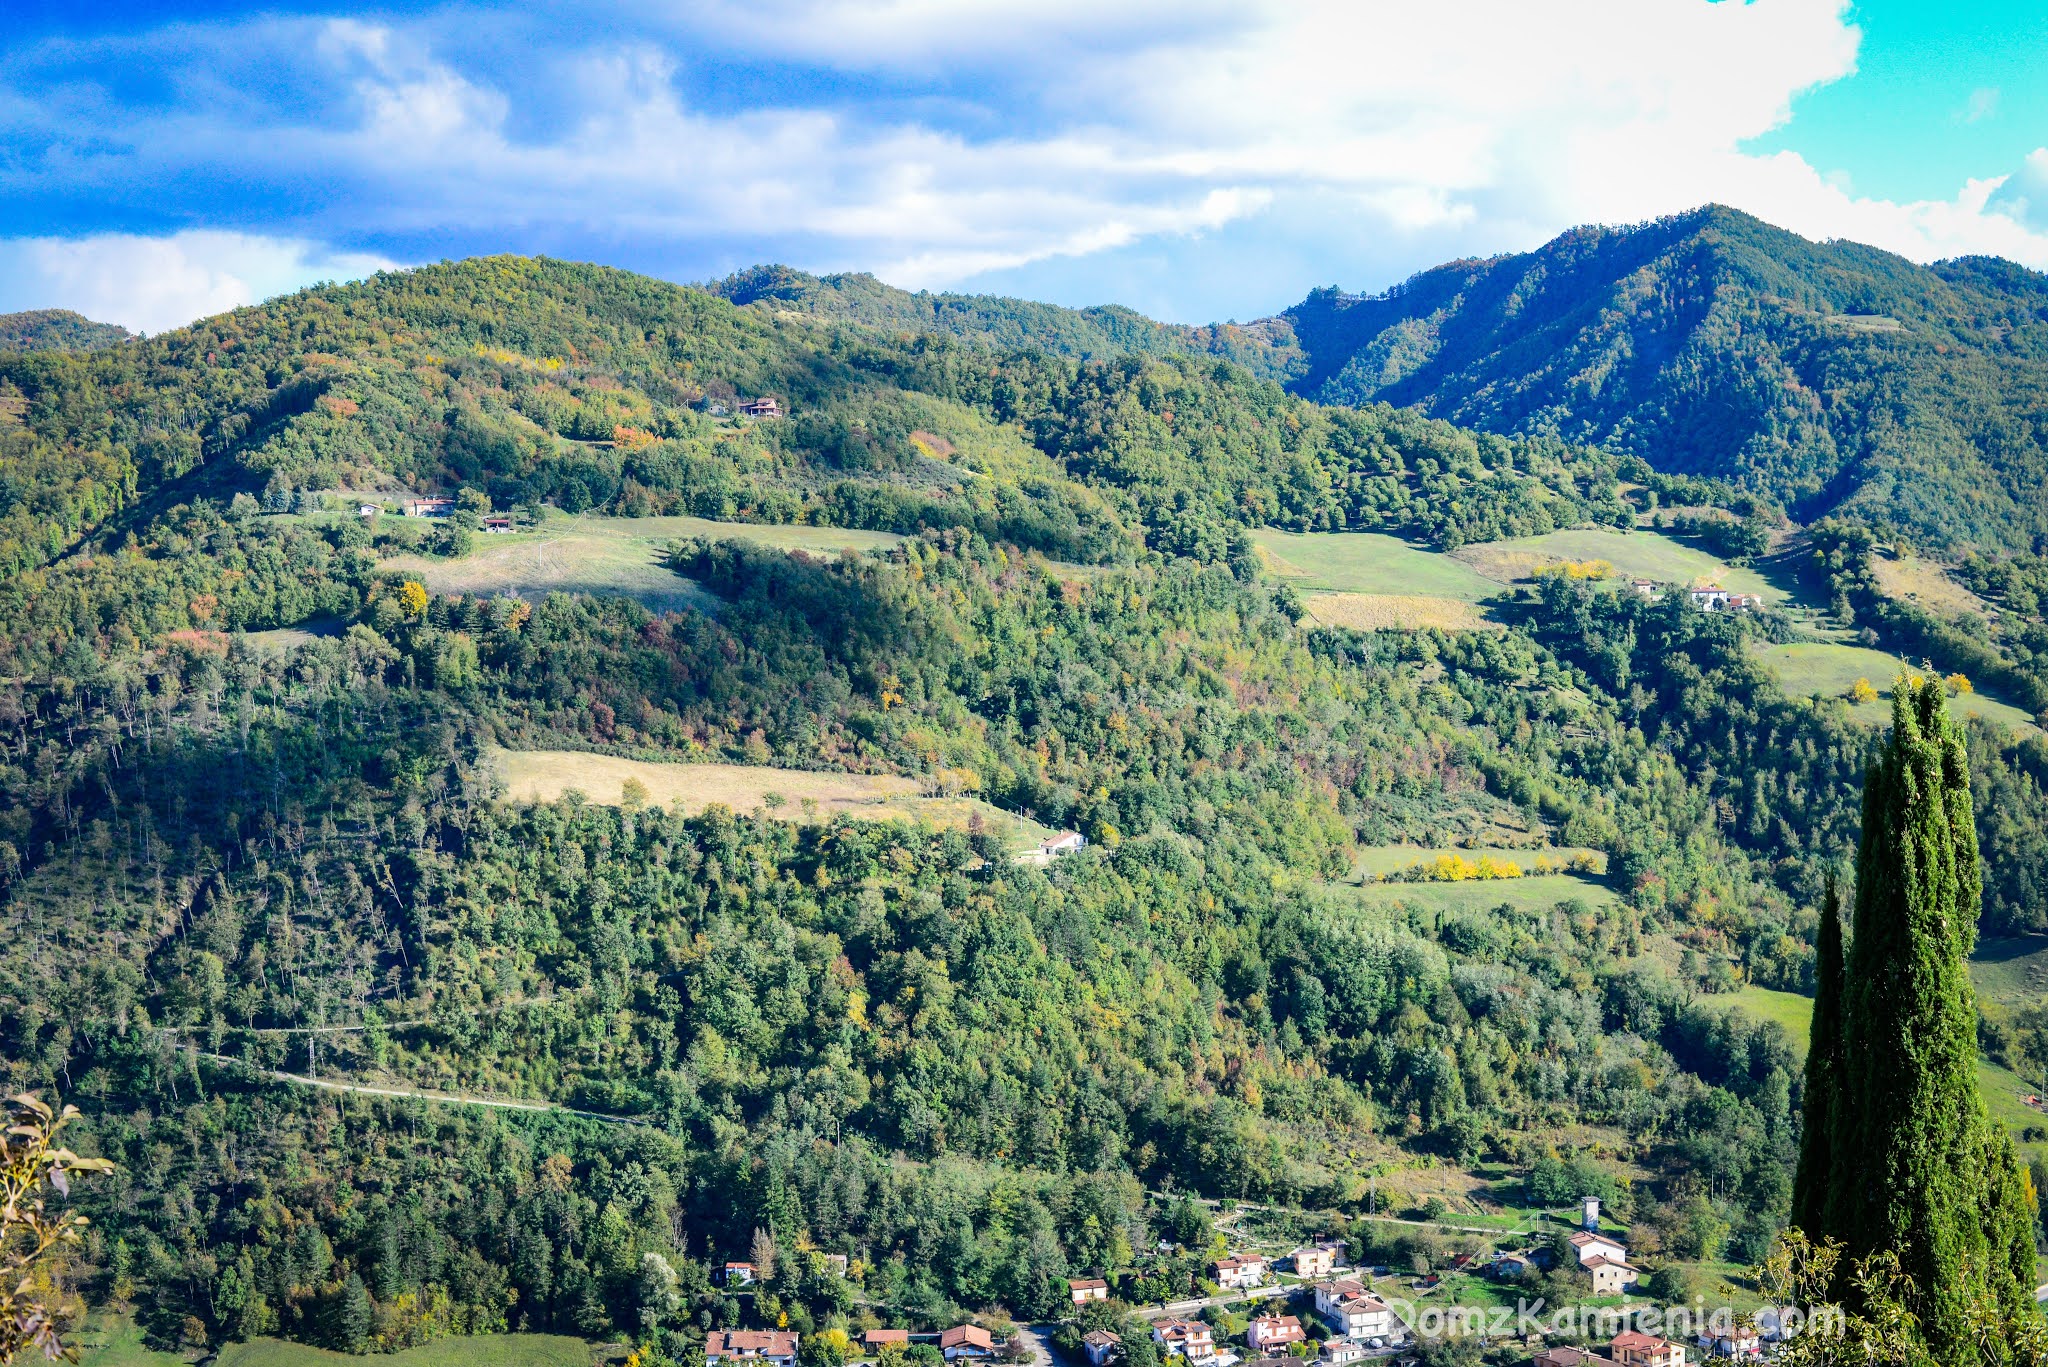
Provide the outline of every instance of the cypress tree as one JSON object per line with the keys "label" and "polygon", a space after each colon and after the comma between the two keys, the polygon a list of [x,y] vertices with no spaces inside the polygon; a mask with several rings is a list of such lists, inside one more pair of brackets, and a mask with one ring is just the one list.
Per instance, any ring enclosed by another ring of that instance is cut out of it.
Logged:
{"label": "cypress tree", "polygon": [[1816,944],[1816,990],[1811,1022],[1811,1036],[1802,1097],[1803,1127],[1791,1216],[1793,1226],[1814,1232],[1823,1228],[1831,1184],[1831,1165],[1844,1045],[1842,1023],[1844,974],[1839,892],[1832,873],[1827,881]]}
{"label": "cypress tree", "polygon": [[1854,1259],[1885,1251],[1898,1256],[1919,1324],[1935,1357],[1942,1362],[1973,1362],[1969,1308],[1988,1299],[2015,1312],[2023,1305],[2014,1240],[2033,1217],[2008,1137],[1990,1127],[1977,1086],[1976,1011],[1967,965],[1979,909],[1980,884],[1965,746],[1937,681],[1902,680],[1894,686],[1891,734],[1867,773],[1855,903],[1854,935],[1846,965],[1838,1081],[1832,1100],[1827,1198],[1817,1234],[1840,1239]]}

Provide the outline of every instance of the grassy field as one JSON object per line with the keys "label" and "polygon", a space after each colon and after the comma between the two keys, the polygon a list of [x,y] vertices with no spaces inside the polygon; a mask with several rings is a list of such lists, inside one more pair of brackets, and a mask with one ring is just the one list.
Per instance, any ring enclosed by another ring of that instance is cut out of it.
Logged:
{"label": "grassy field", "polygon": [[1499,592],[1499,585],[1476,573],[1455,558],[1415,546],[1394,536],[1375,533],[1292,533],[1266,529],[1251,534],[1271,570],[1303,590],[1314,592],[1417,595],[1477,604]]}
{"label": "grassy field", "polygon": [[1397,537],[1375,533],[1291,533],[1268,529],[1252,533],[1266,568],[1301,591],[1310,615],[1323,625],[1361,630],[1495,629],[1477,605],[1498,592],[1500,587],[1449,556],[1415,546]]}
{"label": "grassy field", "polygon": [[1944,615],[1974,614],[1982,618],[1990,607],[1984,600],[1951,578],[1943,566],[1916,556],[1888,556],[1880,554],[1872,556],[1871,569],[1881,591],[1888,597],[1911,601]]}
{"label": "grassy field", "polygon": [[977,819],[1014,850],[1028,849],[1052,834],[1049,828],[971,797],[921,796],[917,782],[900,776],[851,774],[711,763],[660,763],[578,751],[516,751],[495,749],[492,757],[510,800],[548,802],[574,789],[598,804],[618,805],[626,782],[636,778],[646,789],[650,803],[680,807],[692,815],[717,802],[743,814],[763,809],[780,819],[793,821],[822,820],[838,815],[894,820],[924,819],[937,826],[965,830]]}
{"label": "grassy field", "polygon": [[1557,860],[1568,860],[1576,856],[1589,856],[1604,866],[1604,855],[1597,851],[1578,847],[1545,847],[1540,849],[1429,847],[1405,845],[1360,848],[1352,867],[1362,875],[1379,878],[1446,855],[1456,856],[1475,862],[1484,857],[1510,861],[1527,870],[1540,855]]}
{"label": "grassy field", "polygon": [[1798,994],[1749,985],[1734,993],[1702,998],[1705,1004],[1739,1008],[1754,1018],[1776,1022],[1784,1027],[1795,1043],[1802,1058],[1808,1046],[1813,1002],[1811,998]]}
{"label": "grassy field", "polygon": [[863,550],[900,542],[894,534],[822,527],[724,523],[689,517],[627,518],[587,515],[552,515],[535,530],[509,535],[477,535],[469,554],[447,560],[408,554],[386,559],[380,567],[415,576],[435,594],[543,596],[552,590],[634,597],[657,611],[705,606],[708,599],[693,583],[669,570],[663,562],[666,545],[683,538],[737,539],[772,548],[830,554],[843,549]]}
{"label": "grassy field", "polygon": [[95,1314],[87,1317],[72,1338],[80,1351],[79,1367],[183,1367],[187,1360],[178,1354],[156,1351],[146,1346],[135,1323],[127,1315]]}
{"label": "grassy field", "polygon": [[[1880,694],[1880,700],[1851,707],[1858,720],[1880,725],[1890,721],[1889,696],[1894,679],[1908,662],[1889,652],[1851,645],[1801,642],[1760,647],[1756,656],[1774,675],[1788,696],[1802,698],[1817,694],[1830,698],[1844,698],[1858,679],[1867,679]],[[2017,730],[2035,730],[2032,719],[2022,710],[1974,692],[1952,699],[1952,707],[1959,713],[1999,721]]]}
{"label": "grassy field", "polygon": [[1971,975],[1980,999],[2011,1009],[2021,1009],[2039,1005],[2048,998],[2048,936],[1981,938],[1971,960]]}
{"label": "grassy field", "polygon": [[[536,1334],[502,1334],[445,1339],[375,1359],[383,1367],[590,1367],[617,1355],[610,1345],[594,1345],[573,1337]],[[257,1339],[223,1347],[215,1361],[215,1367],[336,1367],[363,1362],[363,1358],[277,1339]]]}
{"label": "grassy field", "polygon": [[1670,585],[1717,584],[1731,591],[1756,594],[1772,605],[1787,600],[1787,592],[1754,570],[1730,567],[1714,557],[1663,534],[1644,530],[1577,529],[1550,533],[1542,536],[1468,545],[1451,554],[1488,578],[1502,583],[1531,578],[1543,567],[1567,562],[1608,561],[1620,579],[1639,577]]}
{"label": "grassy field", "polygon": [[1489,909],[1505,904],[1524,910],[1540,910],[1574,898],[1596,907],[1613,903],[1616,894],[1594,879],[1568,874],[1558,874],[1494,880],[1434,883],[1377,883],[1332,885],[1365,906],[1384,907],[1407,904],[1438,912],[1465,912]]}
{"label": "grassy field", "polygon": [[1485,617],[1479,608],[1458,599],[1404,594],[1329,593],[1304,594],[1304,603],[1310,616],[1321,625],[1359,630],[1504,630],[1503,626]]}

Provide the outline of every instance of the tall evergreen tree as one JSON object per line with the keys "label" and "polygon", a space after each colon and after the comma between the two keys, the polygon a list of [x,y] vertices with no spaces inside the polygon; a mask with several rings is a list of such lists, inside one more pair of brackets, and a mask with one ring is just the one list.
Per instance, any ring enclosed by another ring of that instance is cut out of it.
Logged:
{"label": "tall evergreen tree", "polygon": [[1937,680],[1901,681],[1894,687],[1891,735],[1867,773],[1853,935],[1846,966],[1839,1083],[1832,1104],[1827,1204],[1815,1234],[1840,1239],[1855,1259],[1882,1252],[1897,1255],[1928,1347],[1943,1362],[1975,1361],[1969,1312],[1989,1300],[2015,1313],[2025,1304],[2014,1255],[2015,1231],[2032,1221],[2008,1137],[1992,1131],[1977,1087],[1976,1008],[1966,960],[1974,942],[1980,887],[1965,745]]}
{"label": "tall evergreen tree", "polygon": [[1809,1231],[1822,1228],[1830,1190],[1834,1135],[1844,1047],[1843,1022],[1844,963],[1838,886],[1832,874],[1828,877],[1817,940],[1816,990],[1803,1095],[1803,1130],[1792,1204],[1792,1225]]}

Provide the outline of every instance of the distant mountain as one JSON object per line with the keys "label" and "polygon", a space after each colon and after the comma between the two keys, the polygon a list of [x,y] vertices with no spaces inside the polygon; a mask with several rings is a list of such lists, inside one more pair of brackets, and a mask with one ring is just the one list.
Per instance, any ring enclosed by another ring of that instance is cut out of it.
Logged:
{"label": "distant mountain", "polygon": [[993,295],[913,293],[887,285],[865,272],[817,276],[778,264],[745,270],[706,287],[736,303],[798,312],[830,320],[905,331],[942,334],[998,350],[1035,348],[1066,357],[1091,361],[1131,353],[1154,355],[1187,354],[1224,357],[1263,378],[1286,380],[1300,371],[1303,359],[1286,319],[1274,318],[1244,325],[1224,323],[1201,327],[1159,323],[1123,306],[1109,305],[1077,309]]}
{"label": "distant mountain", "polygon": [[0,315],[0,354],[47,350],[91,350],[131,340],[134,334],[117,325],[95,322],[73,311],[58,309],[43,309]]}
{"label": "distant mountain", "polygon": [[1848,510],[1933,545],[2025,546],[2048,533],[2048,277],[1998,259],[1968,258],[1925,266],[1854,242],[1815,243],[1728,208],[1715,206],[1633,228],[1576,228],[1534,252],[1440,265],[1375,298],[1319,290],[1285,315],[1307,358],[1296,388],[1325,402],[1406,404],[1466,426],[1511,433],[1545,433],[1636,454],[1664,471],[1729,476],[1782,500],[1805,519]]}

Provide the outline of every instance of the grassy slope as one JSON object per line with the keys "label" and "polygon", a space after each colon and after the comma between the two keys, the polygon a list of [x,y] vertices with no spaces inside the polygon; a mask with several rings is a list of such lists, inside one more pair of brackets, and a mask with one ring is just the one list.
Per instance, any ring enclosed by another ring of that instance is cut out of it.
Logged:
{"label": "grassy slope", "polygon": [[1254,542],[1265,551],[1272,569],[1299,589],[1310,592],[1345,592],[1418,595],[1446,598],[1470,604],[1479,603],[1499,592],[1499,585],[1477,573],[1453,557],[1413,545],[1397,537],[1378,533],[1292,533],[1266,529],[1253,533]]}
{"label": "grassy slope", "polygon": [[784,804],[769,810],[784,820],[828,819],[839,814],[890,820],[924,819],[939,827],[966,828],[975,816],[1014,849],[1029,849],[1052,833],[1043,825],[969,797],[920,796],[916,782],[897,776],[795,770],[763,766],[650,762],[588,752],[496,750],[493,755],[510,800],[551,801],[574,789],[598,804],[617,805],[627,779],[637,779],[647,788],[650,801],[663,805],[681,804],[692,815],[716,802],[743,813],[765,808],[770,795],[780,795]]}
{"label": "grassy slope", "polygon": [[1642,577],[1666,585],[1716,584],[1731,591],[1755,594],[1774,606],[1789,599],[1789,590],[1752,569],[1730,567],[1716,557],[1659,532],[1582,528],[1549,533],[1541,536],[1469,545],[1452,554],[1489,578],[1504,582],[1528,578],[1542,567],[1563,562],[1608,561],[1620,578]]}
{"label": "grassy slope", "polygon": [[[1902,657],[1885,651],[1844,644],[1797,642],[1759,648],[1758,657],[1773,673],[1789,697],[1800,698],[1816,694],[1831,698],[1844,697],[1859,678],[1868,680],[1881,694],[1880,700],[1855,706],[1851,711],[1859,720],[1882,725],[1890,719],[1888,696],[1897,673],[1910,667]],[[1953,699],[1953,708],[1966,715],[1987,717],[2019,730],[2034,730],[2033,722],[2024,711],[1976,692]]]}
{"label": "grassy slope", "polygon": [[[567,1336],[534,1334],[503,1334],[445,1339],[376,1359],[387,1367],[592,1367],[593,1363],[613,1355],[606,1347]],[[224,1347],[216,1360],[216,1367],[334,1367],[364,1361],[358,1357],[276,1339],[258,1339]]]}
{"label": "grassy slope", "polygon": [[1429,847],[1405,845],[1361,847],[1353,866],[1359,873],[1375,877],[1381,877],[1445,855],[1453,855],[1474,861],[1482,857],[1492,857],[1511,861],[1526,869],[1539,856],[1546,855],[1555,859],[1568,859],[1575,855],[1590,855],[1605,860],[1598,852],[1582,847],[1509,848],[1505,847]]}
{"label": "grassy slope", "polygon": [[536,530],[508,535],[477,535],[470,553],[450,560],[402,554],[383,561],[381,568],[413,575],[436,594],[542,596],[555,590],[635,597],[656,610],[704,606],[706,597],[689,581],[673,573],[664,563],[666,545],[681,538],[736,539],[776,548],[826,554],[890,545],[902,539],[889,533],[808,526],[725,523],[690,517],[621,518],[589,514],[551,517]]}
{"label": "grassy slope", "polygon": [[[2026,1158],[2048,1155],[2048,1144],[2024,1142],[2019,1137],[2028,1128],[2048,1125],[2042,1109],[2026,1105],[2022,1098],[2039,1091],[2015,1074],[1989,1061],[1980,1060],[1978,1067],[1979,1087],[1991,1117],[2009,1130]],[[1807,1049],[1812,1003],[1810,997],[1751,986],[1728,996],[1706,1000],[1725,1003],[1762,1019],[1775,1020],[1790,1032],[1802,1057]],[[1982,962],[1985,953],[1981,948],[1971,973],[1981,986],[1986,982]],[[2000,981],[1994,972],[1991,982]]]}
{"label": "grassy slope", "polygon": [[1598,907],[1615,902],[1615,893],[1595,880],[1569,873],[1508,879],[1446,883],[1378,883],[1358,885],[1335,885],[1366,906],[1385,907],[1406,904],[1437,912],[1466,912],[1508,905],[1524,910],[1544,909],[1574,898]]}

